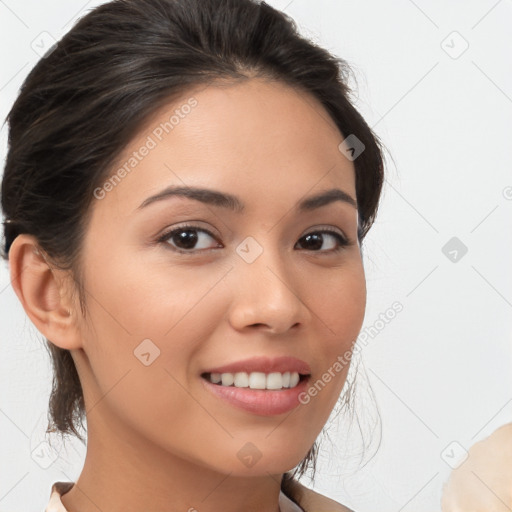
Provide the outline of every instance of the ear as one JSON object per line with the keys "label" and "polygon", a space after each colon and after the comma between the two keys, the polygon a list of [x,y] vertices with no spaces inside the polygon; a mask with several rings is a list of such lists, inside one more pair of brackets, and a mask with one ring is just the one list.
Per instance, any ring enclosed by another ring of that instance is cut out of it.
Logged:
{"label": "ear", "polygon": [[25,311],[35,326],[47,339],[60,348],[71,350],[83,347],[78,324],[76,307],[68,297],[72,297],[70,287],[74,283],[68,273],[51,266],[44,254],[38,247],[37,241],[32,235],[22,234],[16,237],[9,250],[9,259],[11,283]]}

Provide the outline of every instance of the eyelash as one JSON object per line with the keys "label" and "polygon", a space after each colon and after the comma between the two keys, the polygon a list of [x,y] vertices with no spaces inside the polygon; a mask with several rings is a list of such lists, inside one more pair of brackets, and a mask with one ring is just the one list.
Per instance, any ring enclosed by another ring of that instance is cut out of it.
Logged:
{"label": "eyelash", "polygon": [[[157,243],[163,243],[173,251],[184,254],[193,255],[198,253],[212,250],[217,248],[193,250],[185,250],[174,247],[167,242],[177,233],[185,231],[200,231],[206,233],[217,241],[217,237],[207,229],[195,225],[185,224],[171,230],[163,234],[157,239]],[[335,230],[327,228],[325,228],[307,233],[300,238],[303,238],[312,234],[327,233],[335,237],[338,241],[338,245],[335,249],[331,249],[326,251],[310,251],[312,252],[332,254],[337,253],[346,247],[353,244],[350,240],[348,240]]]}

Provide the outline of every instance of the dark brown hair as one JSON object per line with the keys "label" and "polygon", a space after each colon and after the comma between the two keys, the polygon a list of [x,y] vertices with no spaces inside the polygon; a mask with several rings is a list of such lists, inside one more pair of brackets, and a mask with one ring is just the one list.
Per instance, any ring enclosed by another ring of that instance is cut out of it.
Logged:
{"label": "dark brown hair", "polygon": [[[7,260],[11,243],[21,232],[33,235],[53,266],[69,271],[76,283],[82,312],[85,316],[85,294],[81,277],[81,246],[90,216],[94,190],[102,184],[112,171],[112,164],[143,124],[157,109],[186,93],[190,88],[218,80],[235,82],[255,76],[280,81],[314,97],[321,103],[344,137],[355,135],[364,145],[364,151],[354,160],[357,202],[360,225],[358,236],[361,242],[375,220],[383,181],[383,158],[381,143],[351,102],[348,78],[353,74],[346,62],[301,36],[293,20],[264,2],[253,0],[115,0],[96,8],[84,17],[40,60],[27,77],[7,118],[9,126],[8,151],[2,183],[1,204],[4,216],[10,221],[4,225],[5,244],[2,257]],[[45,340],[52,361],[54,374],[49,406],[48,432],[74,435],[84,442],[77,428],[85,416],[83,393],[71,353]],[[287,495],[294,484],[293,477],[303,475],[308,467],[315,468],[317,448],[316,442],[295,470],[284,475],[282,489]]]}

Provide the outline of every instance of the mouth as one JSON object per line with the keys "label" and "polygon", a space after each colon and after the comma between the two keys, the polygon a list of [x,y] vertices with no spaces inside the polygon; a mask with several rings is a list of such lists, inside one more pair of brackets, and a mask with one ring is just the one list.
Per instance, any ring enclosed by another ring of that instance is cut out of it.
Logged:
{"label": "mouth", "polygon": [[305,402],[300,399],[306,392],[311,374],[295,372],[268,372],[241,372],[229,373],[205,372],[200,375],[206,391],[213,394],[216,398],[233,407],[260,416],[270,417],[287,413]]}
{"label": "mouth", "polygon": [[256,390],[268,390],[277,391],[281,390],[292,389],[310,378],[310,374],[305,374],[297,372],[269,372],[271,373],[255,372],[217,373],[206,372],[201,374],[201,377],[212,384],[223,387],[242,388],[246,388]]}

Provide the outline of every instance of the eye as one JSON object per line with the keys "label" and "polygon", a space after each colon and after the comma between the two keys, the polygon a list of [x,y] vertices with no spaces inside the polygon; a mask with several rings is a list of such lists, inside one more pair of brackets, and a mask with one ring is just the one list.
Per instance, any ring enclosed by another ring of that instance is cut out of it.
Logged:
{"label": "eye", "polygon": [[[215,236],[208,230],[195,225],[183,225],[163,234],[156,242],[167,244],[173,251],[189,254],[193,254],[200,251],[208,250],[208,237],[217,240],[217,245],[209,248],[212,249],[222,247]],[[337,252],[352,243],[335,230],[329,229],[323,229],[321,230],[313,231],[303,236],[300,240],[306,241],[298,244],[303,246],[306,245],[305,249],[315,252],[330,253]],[[326,239],[325,235],[332,240],[331,247],[326,250],[317,250],[323,246]],[[197,247],[198,243],[204,247]],[[199,233],[205,235],[203,236],[197,235]],[[333,244],[336,247],[332,248]]]}
{"label": "eye", "polygon": [[[306,240],[306,245],[310,245],[310,247],[306,247],[307,250],[312,250],[315,252],[324,252],[331,253],[339,251],[350,244],[350,243],[346,238],[336,231],[331,229],[325,229],[317,231],[313,231],[303,236],[300,240]],[[337,246],[328,250],[319,251],[315,249],[322,246],[325,240],[325,234],[327,234],[330,238],[335,240],[334,246],[337,241]]]}
{"label": "eye", "polygon": [[[191,254],[197,250],[205,250],[205,247],[198,249],[195,245],[200,241],[204,242],[208,237],[216,239],[214,235],[209,231],[194,225],[183,225],[163,234],[158,240],[158,242],[165,243],[170,245],[170,241],[175,241],[174,248],[171,244],[171,249],[179,252]],[[207,235],[205,236],[197,236],[198,232]],[[220,247],[218,243],[216,247]]]}

